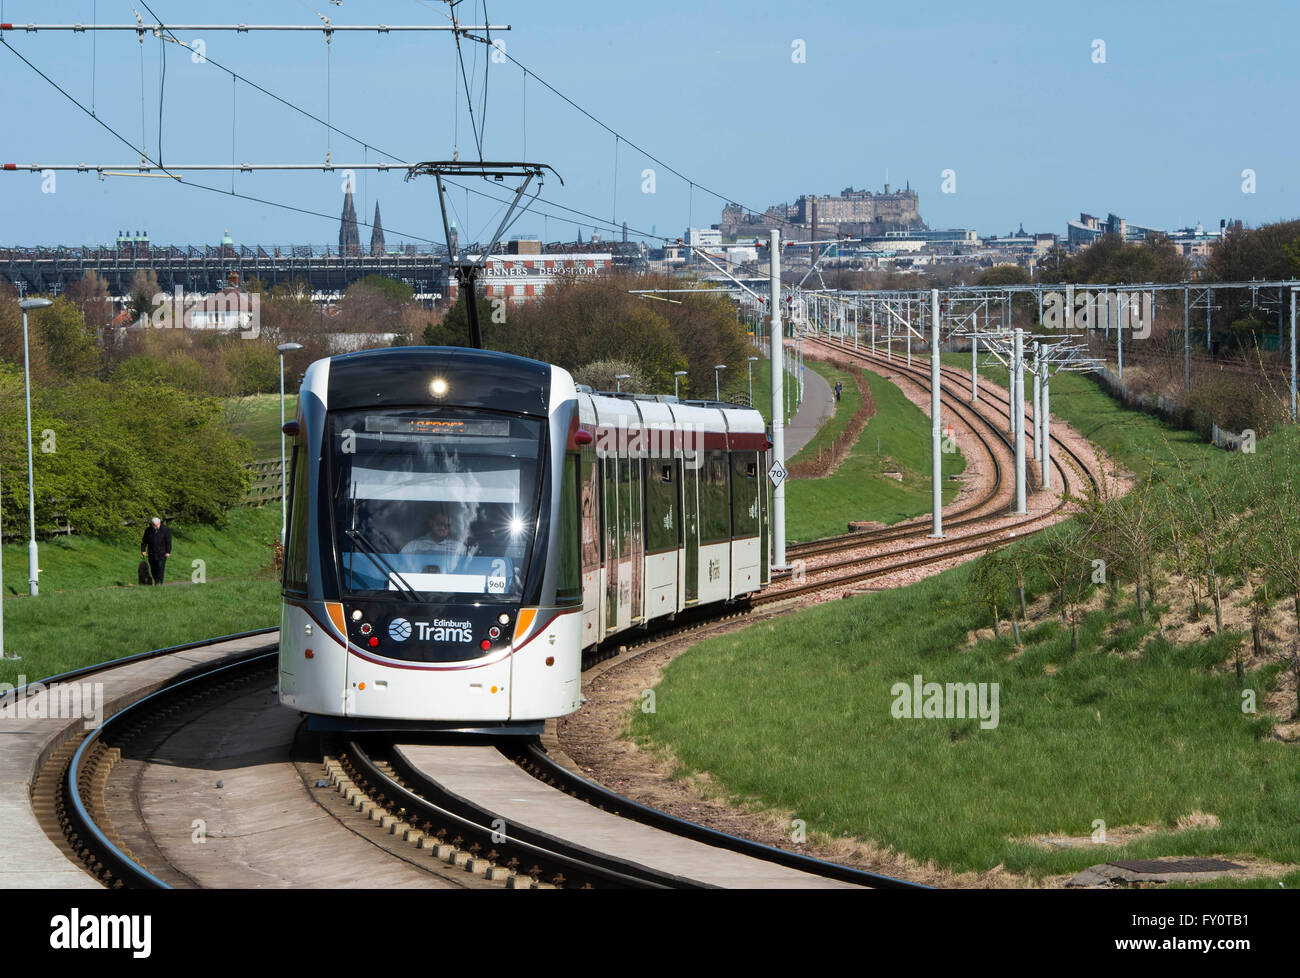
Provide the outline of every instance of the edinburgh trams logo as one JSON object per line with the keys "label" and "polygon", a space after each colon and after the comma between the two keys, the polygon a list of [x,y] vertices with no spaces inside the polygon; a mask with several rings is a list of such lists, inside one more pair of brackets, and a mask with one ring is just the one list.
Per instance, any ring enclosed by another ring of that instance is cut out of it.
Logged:
{"label": "edinburgh trams logo", "polygon": [[468,643],[473,641],[472,623],[468,621],[461,621],[437,619],[431,622],[411,622],[403,618],[395,618],[388,624],[389,637],[398,642],[406,641],[415,630],[418,640],[426,641]]}

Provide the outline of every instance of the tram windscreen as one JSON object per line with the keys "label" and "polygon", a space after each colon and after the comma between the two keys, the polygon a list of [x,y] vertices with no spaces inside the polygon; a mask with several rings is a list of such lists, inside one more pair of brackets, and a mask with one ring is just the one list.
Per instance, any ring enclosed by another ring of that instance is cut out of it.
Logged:
{"label": "tram windscreen", "polygon": [[543,423],[537,420],[447,409],[339,411],[331,416],[330,439],[332,493],[344,591],[351,593],[404,592],[428,600],[455,600],[454,596],[519,601],[536,524]]}

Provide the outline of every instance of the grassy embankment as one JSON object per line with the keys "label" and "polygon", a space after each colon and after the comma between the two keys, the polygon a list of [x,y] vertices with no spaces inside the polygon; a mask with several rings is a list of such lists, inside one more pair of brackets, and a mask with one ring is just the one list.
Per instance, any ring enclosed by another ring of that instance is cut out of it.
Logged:
{"label": "grassy embankment", "polygon": [[[225,415],[227,428],[237,436],[247,439],[251,446],[250,458],[255,459],[278,457],[281,451],[280,406],[278,394],[264,394],[225,399]],[[284,411],[286,421],[295,418],[297,413],[297,395],[286,393]]]}
{"label": "grassy embankment", "polygon": [[[233,510],[226,528],[173,526],[173,552],[165,571],[167,583],[159,589],[136,584],[141,530],[130,530],[115,538],[63,537],[39,542],[40,594],[35,599],[27,595],[27,547],[23,542],[3,546],[4,654],[20,658],[0,660],[0,681],[14,681],[19,674],[33,680],[81,666],[165,646],[277,624],[279,609],[279,586],[271,567],[273,541],[280,536],[280,506]],[[228,401],[227,417],[232,429],[252,442],[254,459],[279,454],[279,409],[278,394]],[[295,410],[290,398],[285,412]]]}
{"label": "grassy embankment", "polygon": [[[972,643],[969,637],[991,620],[966,597],[970,564],[906,588],[833,603],[704,643],[669,666],[657,690],[657,714],[634,713],[630,731],[642,743],[669,748],[686,771],[707,771],[728,795],[790,813],[821,834],[865,838],[955,871],[982,871],[998,866],[1037,877],[1074,872],[1104,860],[1178,855],[1251,855],[1293,865],[1300,862],[1300,838],[1294,830],[1300,792],[1296,747],[1267,737],[1277,717],[1243,712],[1242,688],[1258,690],[1261,703],[1281,672],[1277,661],[1248,670],[1240,682],[1226,664],[1247,637],[1231,630],[1175,645],[1157,632],[1157,614],[1142,622],[1124,591],[1092,605],[1081,621],[1078,652],[1070,653],[1069,630],[1051,613],[1026,629],[1024,650],[1016,655],[1007,632]],[[1169,466],[1175,453],[1224,484],[1237,478],[1239,461],[1147,416],[1123,411],[1084,377],[1063,376],[1054,382],[1052,408],[1139,473]],[[896,719],[894,685],[919,674],[928,682],[999,683],[999,725],[982,730],[978,720]],[[1113,838],[1126,826],[1145,830],[1123,845],[1065,847],[1035,842],[1044,837],[1090,837],[1101,820]],[[1259,453],[1296,434],[1291,430],[1259,442]],[[1287,887],[1300,885],[1300,872],[1281,879]]]}

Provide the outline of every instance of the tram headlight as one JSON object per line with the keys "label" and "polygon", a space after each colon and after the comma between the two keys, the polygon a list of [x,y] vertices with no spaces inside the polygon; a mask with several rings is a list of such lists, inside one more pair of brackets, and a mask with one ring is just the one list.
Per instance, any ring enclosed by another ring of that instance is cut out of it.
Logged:
{"label": "tram headlight", "polygon": [[523,532],[524,528],[524,521],[516,517],[511,519],[509,523],[509,530],[512,535],[517,535]]}
{"label": "tram headlight", "polygon": [[448,382],[443,377],[439,377],[432,380],[430,384],[430,391],[433,396],[441,398],[447,394],[449,387]]}

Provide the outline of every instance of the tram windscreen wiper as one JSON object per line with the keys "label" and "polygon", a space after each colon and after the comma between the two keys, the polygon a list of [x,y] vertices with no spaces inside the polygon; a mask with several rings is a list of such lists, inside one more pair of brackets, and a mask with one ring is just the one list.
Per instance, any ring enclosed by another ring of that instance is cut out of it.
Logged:
{"label": "tram windscreen wiper", "polygon": [[398,572],[391,565],[373,545],[363,537],[360,531],[354,528],[346,528],[343,532],[364,550],[370,558],[390,574],[390,579],[400,584],[405,590],[398,590],[402,595],[412,601],[427,601],[424,595],[416,591],[404,577]]}

